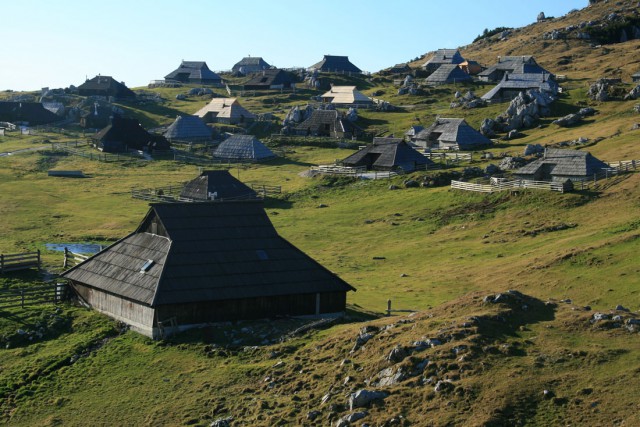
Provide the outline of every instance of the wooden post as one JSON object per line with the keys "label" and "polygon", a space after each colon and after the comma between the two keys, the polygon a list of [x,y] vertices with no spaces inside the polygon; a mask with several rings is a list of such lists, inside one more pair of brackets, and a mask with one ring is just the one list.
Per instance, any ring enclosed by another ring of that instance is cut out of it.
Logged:
{"label": "wooden post", "polygon": [[388,299],[387,304],[387,316],[390,316],[391,312],[391,299]]}
{"label": "wooden post", "polygon": [[64,255],[63,268],[67,268],[68,264],[68,250],[65,246],[64,251]]}
{"label": "wooden post", "polygon": [[41,270],[41,253],[39,249],[37,251],[37,260],[38,266],[37,264],[38,272],[42,271]]}

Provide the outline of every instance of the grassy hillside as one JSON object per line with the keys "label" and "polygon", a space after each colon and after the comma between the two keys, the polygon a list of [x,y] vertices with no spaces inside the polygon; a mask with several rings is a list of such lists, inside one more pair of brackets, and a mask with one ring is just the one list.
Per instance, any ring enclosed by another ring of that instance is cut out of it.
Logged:
{"label": "grassy hillside", "polygon": [[[564,194],[530,191],[486,195],[461,192],[444,187],[404,188],[405,179],[424,180],[425,171],[381,181],[302,177],[310,165],[323,164],[348,156],[354,150],[293,145],[285,148],[286,156],[265,164],[233,167],[229,171],[245,183],[282,186],[282,194],[264,202],[270,218],[280,234],[358,289],[348,295],[347,317],[296,335],[290,334],[309,320],[280,320],[214,325],[154,343],[100,314],[69,304],[0,310],[0,420],[11,425],[209,425],[216,419],[231,417],[233,426],[276,425],[336,425],[341,417],[366,409],[367,415],[351,425],[637,425],[638,349],[639,268],[636,255],[640,249],[640,175],[636,172],[601,181],[585,190]],[[133,231],[149,207],[129,195],[131,187],[154,187],[185,182],[198,174],[198,167],[172,161],[102,163],[44,149],[0,156],[0,254],[41,249],[46,271],[52,275],[62,270],[62,254],[46,250],[45,243],[86,242],[109,243]],[[586,97],[588,83],[596,77],[620,75],[624,79],[638,68],[638,40],[593,49],[586,41],[547,41],[541,35],[554,29],[602,18],[611,8],[610,1],[514,31],[505,41],[482,40],[461,50],[464,56],[490,65],[497,55],[533,54],[545,68],[567,75],[562,96],[553,106],[553,115],[512,141],[501,141],[488,150],[498,158],[507,153],[520,154],[527,143],[551,144],[588,137],[585,149],[604,160],[639,159],[636,101],[593,102]],[[372,134],[400,134],[413,124],[429,125],[436,116],[464,117],[474,126],[505,111],[506,103],[472,110],[450,109],[455,91],[475,90],[480,95],[484,88],[471,85],[437,87],[420,96],[399,96],[392,80],[381,76],[357,78],[324,76],[323,84],[352,84],[401,108],[393,112],[360,111],[359,124]],[[163,103],[119,104],[148,127],[168,125],[179,112],[193,113],[208,101],[205,96],[176,100],[190,88],[143,89],[160,94]],[[280,120],[293,105],[303,105],[320,92],[302,87],[296,94],[246,94],[239,102],[256,113],[272,113]],[[50,141],[84,140],[72,132],[0,137],[0,153],[50,146]],[[0,275],[0,289],[41,285],[43,277],[32,271]],[[588,104],[599,112],[576,127],[559,128],[550,121]],[[349,409],[349,395],[363,388],[387,394],[364,408]],[[47,177],[48,169],[82,170],[89,178],[75,179]],[[462,166],[485,166],[490,160],[477,160]],[[393,316],[384,316],[388,299],[392,301]],[[632,3],[622,2],[615,7],[622,10]]]}

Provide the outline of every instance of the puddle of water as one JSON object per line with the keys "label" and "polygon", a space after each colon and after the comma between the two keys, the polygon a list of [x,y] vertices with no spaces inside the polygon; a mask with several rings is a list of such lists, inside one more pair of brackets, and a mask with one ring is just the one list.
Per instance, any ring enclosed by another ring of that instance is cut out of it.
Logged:
{"label": "puddle of water", "polygon": [[46,243],[45,246],[47,250],[64,252],[65,247],[72,252],[84,254],[94,254],[100,251],[104,247],[98,244],[82,243]]}

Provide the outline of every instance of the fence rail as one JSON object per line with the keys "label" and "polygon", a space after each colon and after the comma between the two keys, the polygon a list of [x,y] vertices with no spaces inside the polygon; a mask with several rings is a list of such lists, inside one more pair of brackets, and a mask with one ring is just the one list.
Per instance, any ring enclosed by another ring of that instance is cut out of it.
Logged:
{"label": "fence rail", "polygon": [[524,180],[502,181],[493,181],[489,184],[481,184],[451,180],[451,188],[461,190],[485,193],[490,193],[502,191],[521,189],[535,189],[540,190],[555,191],[563,193],[572,190],[574,185],[570,182],[555,182],[533,181]]}
{"label": "fence rail", "polygon": [[23,308],[27,305],[33,305],[47,303],[56,303],[63,300],[66,292],[66,285],[58,284],[51,284],[41,286],[17,289],[6,289],[0,290],[0,310],[10,308],[20,307]]}
{"label": "fence rail", "polygon": [[52,149],[62,151],[69,154],[89,159],[90,160],[96,160],[104,162],[118,162],[126,160],[142,160],[141,156],[125,153],[114,153],[116,154],[101,152],[97,152],[92,149],[85,150],[89,147],[85,145],[79,145],[77,141],[74,143],[52,143]]}
{"label": "fence rail", "polygon": [[467,153],[453,152],[449,153],[439,152],[426,152],[422,154],[427,158],[431,160],[437,159],[442,160],[457,162],[465,161],[472,162],[473,160],[473,153]]}
{"label": "fence rail", "polygon": [[79,264],[87,260],[91,256],[73,252],[69,250],[65,246],[64,251],[64,255],[63,268],[70,268]]}
{"label": "fence rail", "polygon": [[281,194],[282,190],[282,186],[274,186],[258,184],[251,184],[251,188],[260,196],[263,197],[267,197],[271,195],[277,194]]}
{"label": "fence rail", "polygon": [[0,254],[0,273],[22,270],[36,267],[40,270],[41,261],[40,250],[25,253],[11,254]]}

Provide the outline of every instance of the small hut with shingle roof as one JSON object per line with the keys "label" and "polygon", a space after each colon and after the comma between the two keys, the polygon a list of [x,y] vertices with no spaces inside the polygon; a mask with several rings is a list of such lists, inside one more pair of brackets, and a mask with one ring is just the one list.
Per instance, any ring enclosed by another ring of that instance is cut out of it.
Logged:
{"label": "small hut with shingle roof", "polygon": [[546,149],[542,158],[535,160],[514,172],[515,176],[521,179],[539,181],[563,182],[567,180],[576,181],[585,181],[593,178],[594,175],[609,167],[606,163],[592,156],[589,152],[566,149],[551,149]]}

